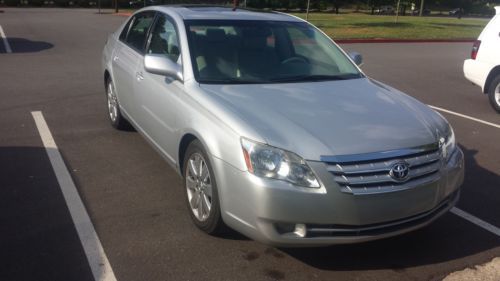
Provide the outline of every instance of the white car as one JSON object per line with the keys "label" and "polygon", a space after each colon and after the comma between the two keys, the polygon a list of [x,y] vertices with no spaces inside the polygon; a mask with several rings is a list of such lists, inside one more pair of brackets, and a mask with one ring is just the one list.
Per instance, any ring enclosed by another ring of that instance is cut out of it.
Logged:
{"label": "white car", "polygon": [[476,85],[480,86],[485,94],[488,94],[491,105],[496,111],[500,113],[500,29],[500,6],[495,7],[496,14],[490,21],[484,29],[477,40],[474,42],[471,54],[471,58],[464,61],[464,74],[466,78]]}
{"label": "white car", "polygon": [[379,14],[393,14],[394,12],[394,8],[392,6],[388,5],[384,6],[381,6],[379,9],[378,8],[376,12]]}

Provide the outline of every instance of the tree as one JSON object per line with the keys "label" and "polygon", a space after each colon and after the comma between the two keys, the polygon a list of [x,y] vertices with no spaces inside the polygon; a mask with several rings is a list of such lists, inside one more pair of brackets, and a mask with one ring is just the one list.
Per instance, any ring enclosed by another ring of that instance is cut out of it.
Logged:
{"label": "tree", "polygon": [[368,4],[371,9],[371,14],[373,15],[375,11],[375,9],[381,6],[386,5],[394,5],[395,1],[393,0],[368,0]]}
{"label": "tree", "polygon": [[331,3],[332,3],[336,14],[339,14],[339,11],[340,7],[344,6],[347,2],[350,2],[347,0],[332,0]]}

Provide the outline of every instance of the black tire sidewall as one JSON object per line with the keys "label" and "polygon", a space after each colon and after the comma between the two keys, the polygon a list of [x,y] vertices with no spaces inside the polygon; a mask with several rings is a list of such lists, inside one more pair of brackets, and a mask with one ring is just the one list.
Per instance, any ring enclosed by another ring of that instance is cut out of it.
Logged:
{"label": "black tire sidewall", "polygon": [[[117,115],[115,120],[113,122],[110,115],[109,108],[108,106],[107,115],[109,120],[112,126],[116,129],[121,130],[125,130],[129,129],[128,123],[122,115],[120,110],[120,106],[117,100]],[[116,89],[113,84],[113,82],[111,78],[110,77],[107,81],[106,86],[105,93],[106,91],[106,101],[108,104],[109,100],[108,92],[109,90],[109,85],[111,84],[115,92],[114,94],[116,95]]]}
{"label": "black tire sidewall", "polygon": [[500,75],[497,75],[492,81],[489,87],[488,94],[490,103],[493,108],[499,113],[500,113],[500,106],[495,99],[495,91],[496,87],[500,84]]}
{"label": "black tire sidewall", "polygon": [[[210,159],[207,154],[200,141],[194,139],[189,145],[187,149],[184,157],[183,166],[183,181],[184,191],[186,204],[190,215],[192,220],[196,226],[205,232],[209,234],[216,234],[221,230],[222,222],[220,207],[220,200],[219,200],[217,184],[212,166]],[[186,181],[188,165],[188,161],[190,157],[193,153],[198,153],[202,155],[207,166],[210,174],[212,187],[212,203],[210,212],[208,218],[204,221],[199,221],[193,213],[188,199]]]}

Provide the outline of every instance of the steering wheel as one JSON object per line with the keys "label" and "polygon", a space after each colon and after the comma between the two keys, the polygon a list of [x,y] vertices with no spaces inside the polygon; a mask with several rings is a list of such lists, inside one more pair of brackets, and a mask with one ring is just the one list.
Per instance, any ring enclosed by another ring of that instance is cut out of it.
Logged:
{"label": "steering wheel", "polygon": [[304,63],[309,64],[309,60],[302,56],[296,55],[291,57],[290,57],[282,61],[281,64],[285,64],[293,62],[300,62]]}

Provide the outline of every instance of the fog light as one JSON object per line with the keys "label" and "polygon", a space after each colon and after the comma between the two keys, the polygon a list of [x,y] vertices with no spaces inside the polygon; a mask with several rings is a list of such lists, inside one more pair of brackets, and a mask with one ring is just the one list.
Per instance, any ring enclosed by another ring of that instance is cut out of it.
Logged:
{"label": "fog light", "polygon": [[295,227],[294,234],[302,238],[306,236],[307,232],[306,225],[304,224],[296,224]]}

